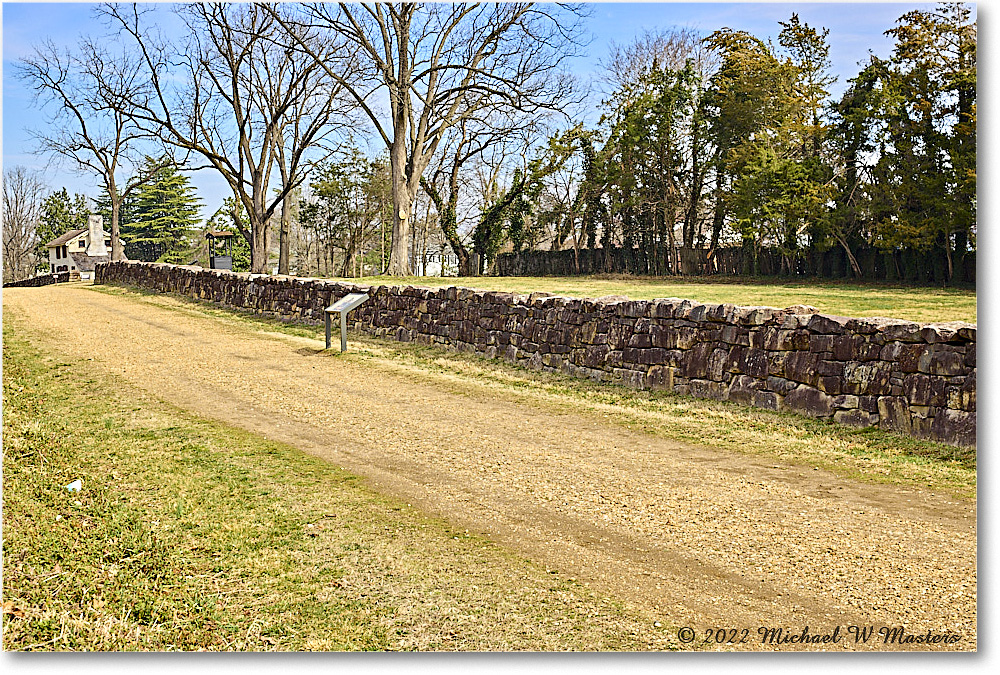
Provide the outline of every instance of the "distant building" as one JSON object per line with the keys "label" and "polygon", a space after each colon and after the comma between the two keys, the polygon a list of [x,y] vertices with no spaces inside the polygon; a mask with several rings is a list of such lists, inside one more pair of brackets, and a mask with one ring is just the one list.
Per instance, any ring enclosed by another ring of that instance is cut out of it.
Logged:
{"label": "distant building", "polygon": [[69,272],[71,278],[92,279],[96,264],[110,261],[109,249],[111,245],[110,236],[103,231],[102,216],[90,215],[87,229],[74,229],[51,241],[46,244],[50,266],[50,273]]}

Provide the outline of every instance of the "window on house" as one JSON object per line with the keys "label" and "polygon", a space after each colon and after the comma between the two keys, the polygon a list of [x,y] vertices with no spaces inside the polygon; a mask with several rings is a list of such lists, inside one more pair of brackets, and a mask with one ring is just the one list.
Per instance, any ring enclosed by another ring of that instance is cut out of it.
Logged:
{"label": "window on house", "polygon": [[109,239],[105,239],[105,245],[106,247],[110,247],[111,245],[111,240]]}
{"label": "window on house", "polygon": [[62,257],[67,257],[68,255],[68,248],[65,244],[62,247]]}
{"label": "window on house", "polygon": [[84,249],[86,247],[86,243],[84,239],[80,239],[82,240],[79,240],[79,247],[80,249]]}
{"label": "window on house", "polygon": [[55,247],[55,258],[57,259],[61,259],[61,248],[59,247]]}

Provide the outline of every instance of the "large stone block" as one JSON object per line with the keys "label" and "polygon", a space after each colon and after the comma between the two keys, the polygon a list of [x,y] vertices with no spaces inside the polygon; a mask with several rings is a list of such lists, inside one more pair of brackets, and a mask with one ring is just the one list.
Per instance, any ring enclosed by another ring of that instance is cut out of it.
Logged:
{"label": "large stone block", "polygon": [[879,359],[888,362],[895,362],[897,369],[904,373],[910,373],[917,372],[919,363],[921,357],[927,349],[927,345],[923,343],[907,343],[895,341],[885,344],[881,349]]}
{"label": "large stone block", "polygon": [[653,389],[660,389],[669,391],[673,389],[673,380],[674,368],[669,366],[659,365],[652,365],[646,375],[646,382],[649,387]]}
{"label": "large stone block", "polygon": [[725,372],[725,365],[729,354],[726,349],[717,348],[712,351],[708,364],[707,379],[715,381],[721,381]]}
{"label": "large stone block", "polygon": [[631,336],[628,341],[628,346],[635,348],[646,349],[652,346],[651,337],[648,333],[636,333]]}
{"label": "large stone block", "polygon": [[880,361],[862,363],[858,362],[851,362],[846,364],[844,370],[844,380],[843,389],[845,393],[872,395],[887,395],[892,393],[892,364]]}
{"label": "large stone block", "polygon": [[730,344],[742,346],[750,346],[750,333],[749,329],[740,326],[730,325],[726,325],[722,327],[721,337],[721,341]]}
{"label": "large stone block", "polygon": [[799,386],[799,383],[780,377],[771,376],[766,379],[767,388],[778,393],[778,394],[785,395]]}
{"label": "large stone block", "polygon": [[803,384],[787,394],[784,399],[784,408],[814,417],[828,417],[833,414],[835,398],[815,388]]}
{"label": "large stone block", "polygon": [[860,407],[860,401],[858,396],[854,395],[839,395],[834,397],[834,407],[840,409],[855,409]]}
{"label": "large stone block", "polygon": [[809,330],[815,333],[830,335],[839,335],[845,333],[845,327],[852,318],[839,316],[822,314],[816,314],[811,317],[807,326]]}
{"label": "large stone block", "polygon": [[737,322],[746,326],[760,326],[775,318],[784,316],[782,310],[770,307],[737,307],[735,313]]}
{"label": "large stone block", "polygon": [[753,404],[755,395],[759,392],[764,390],[764,383],[757,379],[746,375],[737,375],[732,379],[727,390],[725,398],[731,401],[748,405]]}
{"label": "large stone block", "polygon": [[935,323],[924,326],[920,332],[921,338],[926,342],[931,344],[955,341],[964,341],[963,337],[959,335],[959,331],[964,328],[974,328],[969,324],[959,321],[951,322]]}
{"label": "large stone block", "polygon": [[606,362],[608,355],[611,351],[608,345],[596,345],[592,346],[588,346],[584,352],[583,365],[589,368],[594,368],[599,369],[603,368]]}
{"label": "large stone block", "polygon": [[641,350],[639,362],[643,364],[652,365],[661,365],[665,363],[667,358],[667,350],[660,348],[650,348]]}
{"label": "large stone block", "polygon": [[812,335],[809,341],[808,350],[814,353],[832,353],[834,336],[828,335]]}
{"label": "large stone block", "polygon": [[688,388],[689,394],[698,398],[703,398],[717,400],[723,400],[726,394],[727,388],[726,384],[717,382],[698,379],[694,379],[689,382]]}
{"label": "large stone block", "polygon": [[946,384],[944,378],[917,373],[911,373],[903,377],[903,394],[913,405],[936,406],[942,406],[947,403]]}
{"label": "large stone block", "polygon": [[774,392],[768,391],[758,391],[754,393],[752,404],[755,407],[771,410],[781,410],[784,404],[783,401],[784,397]]}
{"label": "large stone block", "polygon": [[696,345],[691,349],[687,351],[680,364],[680,375],[689,378],[705,378],[708,371],[710,357],[713,350],[712,345],[705,343],[701,343]]}
{"label": "large stone block", "polygon": [[885,396],[878,399],[878,405],[880,420],[880,428],[911,435],[913,423],[907,400],[900,396]]}
{"label": "large stone block", "polygon": [[739,346],[734,346],[729,349],[724,368],[727,372],[734,373],[744,373],[747,348]]}
{"label": "large stone block", "polygon": [[895,320],[886,320],[881,332],[887,341],[920,342],[924,342],[921,333],[921,326],[915,323]]}
{"label": "large stone block", "polygon": [[970,412],[976,410],[976,371],[974,370],[965,379],[964,383],[959,386],[951,386],[947,388],[946,401],[947,407]]}
{"label": "large stone block", "polygon": [[715,304],[706,306],[705,320],[719,323],[726,322],[727,318],[735,309],[735,305],[728,303],[715,305]]}
{"label": "large stone block", "polygon": [[964,359],[964,353],[960,353],[945,346],[935,345],[930,347],[920,355],[918,363],[918,372],[947,376],[961,375],[965,370]]}
{"label": "large stone block", "polygon": [[817,354],[811,352],[799,351],[789,353],[785,360],[784,366],[785,378],[813,386],[818,383],[819,375],[817,371],[817,366],[820,360]]}
{"label": "large stone block", "polygon": [[976,446],[976,413],[947,409],[943,409],[934,419],[930,426],[930,433],[935,438],[945,440],[958,445],[969,446]]}
{"label": "large stone block", "polygon": [[785,372],[784,367],[788,354],[788,352],[770,352],[767,356],[768,365],[767,366],[767,371],[768,375],[783,377]]}
{"label": "large stone block", "polygon": [[878,415],[856,409],[849,410],[837,410],[833,417],[836,423],[863,428],[872,427],[879,423],[880,419]]}
{"label": "large stone block", "polygon": [[769,353],[763,350],[750,348],[745,350],[742,372],[748,375],[758,378],[766,378],[769,373]]}

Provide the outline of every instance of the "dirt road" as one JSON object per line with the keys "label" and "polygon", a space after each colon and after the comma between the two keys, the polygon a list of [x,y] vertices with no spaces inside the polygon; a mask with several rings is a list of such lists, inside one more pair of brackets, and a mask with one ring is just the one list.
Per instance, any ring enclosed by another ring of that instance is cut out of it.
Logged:
{"label": "dirt road", "polygon": [[974,505],[947,496],[852,482],[829,473],[672,442],[609,423],[598,414],[498,399],[484,388],[445,386],[434,378],[384,366],[374,370],[354,356],[323,354],[321,341],[250,330],[244,325],[169,308],[171,300],[111,296],[77,284],[3,290],[3,308],[81,368],[103,368],[171,403],[287,442],[369,479],[378,488],[508,546],[675,625],[693,627],[700,639],[709,628],[735,628],[744,648],[761,648],[758,627],[777,627],[811,635],[854,625],[876,628],[868,645],[843,638],[829,649],[886,649],[879,627],[905,627],[906,634],[961,635],[958,642],[931,644],[930,649],[975,649],[976,639],[976,538]]}

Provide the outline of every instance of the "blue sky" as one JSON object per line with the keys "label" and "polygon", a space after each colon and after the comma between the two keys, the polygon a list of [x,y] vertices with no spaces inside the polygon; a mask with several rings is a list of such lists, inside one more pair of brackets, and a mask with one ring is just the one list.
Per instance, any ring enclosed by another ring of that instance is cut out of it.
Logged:
{"label": "blue sky", "polygon": [[[880,56],[888,55],[892,42],[882,34],[893,26],[897,17],[912,9],[933,7],[930,3],[899,2],[895,3],[611,3],[595,3],[586,29],[594,36],[587,55],[577,60],[572,67],[579,74],[599,74],[599,62],[607,56],[610,43],[627,44],[646,29],[675,26],[693,28],[707,33],[723,27],[745,30],[759,37],[776,39],[780,21],[788,19],[793,11],[813,27],[828,27],[833,69],[840,80],[831,88],[836,95],[858,71],[857,65],[871,51]],[[44,171],[46,179],[53,190],[65,186],[72,192],[82,192],[92,197],[97,195],[96,179],[74,174],[66,168],[48,165],[45,158],[31,154],[31,138],[25,129],[44,122],[44,117],[32,102],[31,94],[14,75],[14,65],[19,58],[31,53],[32,46],[46,40],[71,49],[82,34],[101,35],[106,31],[92,15],[93,3],[18,3],[4,2],[2,7],[3,39],[3,168],[19,165]],[[191,175],[205,206],[206,216],[214,212],[228,192],[222,181],[206,170]],[[594,96],[595,110],[600,97]]]}

